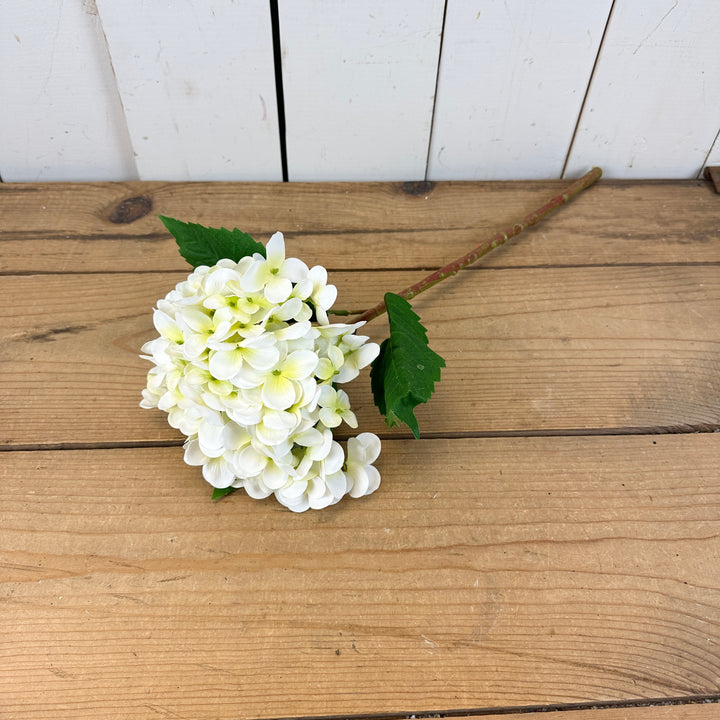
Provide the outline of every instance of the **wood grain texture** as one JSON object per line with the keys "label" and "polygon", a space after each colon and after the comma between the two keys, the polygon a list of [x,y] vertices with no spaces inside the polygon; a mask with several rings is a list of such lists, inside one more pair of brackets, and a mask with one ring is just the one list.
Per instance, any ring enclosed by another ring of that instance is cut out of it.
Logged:
{"label": "wood grain texture", "polygon": [[141,180],[282,180],[273,52],[269,3],[256,0],[214,0],[210,1],[178,0],[170,4],[127,0],[121,3],[105,0],[97,0]]}
{"label": "wood grain texture", "polygon": [[[567,181],[534,182],[405,184],[401,183],[247,183],[188,183],[24,184],[0,186],[0,273],[188,270],[178,253],[174,242],[157,218],[158,213],[215,226],[239,227],[264,241],[278,229],[285,233],[289,253],[303,258],[309,265],[320,263],[331,269],[434,268],[451,261],[503,227],[537,207],[567,186]],[[630,183],[604,180],[510,245],[482,259],[482,267],[600,265],[720,262],[720,203],[708,181]],[[145,215],[122,214],[117,211],[134,207]]]}
{"label": "wood grain texture", "polygon": [[715,39],[720,32],[720,17],[715,0],[661,0],[648,4],[625,0],[616,0],[568,159],[567,171],[572,178],[588,164],[605,164],[608,178],[697,177],[718,134],[718,117],[716,109],[720,104],[720,60]]}
{"label": "wood grain texture", "polygon": [[120,180],[130,180],[138,178],[124,116],[94,0],[28,3],[21,0],[4,0],[0,5],[0,105],[0,174],[5,182]]}
{"label": "wood grain texture", "polygon": [[432,711],[698,695],[720,693],[720,627],[718,434],[650,437],[469,439],[386,442],[379,466],[384,479],[376,495],[297,516],[270,502],[250,501],[240,493],[214,504],[196,468],[184,466],[178,448],[6,453],[0,471],[3,631],[0,689],[4,711],[14,718],[92,718],[119,707],[124,717],[248,718]]}
{"label": "wood grain texture", "polygon": [[423,180],[425,176],[442,29],[444,3],[440,0],[424,0],[415,3],[374,1],[358,3],[353,0],[279,0],[279,12],[289,180],[293,181],[372,180]]}
{"label": "wood grain texture", "polygon": [[[416,298],[415,305],[448,366],[436,396],[418,411],[424,438],[415,442],[385,428],[372,404],[366,376],[349,385],[362,429],[383,432],[382,485],[375,495],[299,516],[272,501],[250,501],[241,491],[215,504],[198,469],[184,465],[180,439],[161,413],[137,406],[148,365],[137,356],[142,342],[152,337],[151,308],[188,271],[155,218],[159,212],[216,225],[240,225],[263,239],[278,227],[287,231],[289,252],[330,266],[341,306],[369,306],[387,289],[400,289],[435,267],[557,192],[565,183],[496,183],[265,185],[136,183],[0,187],[0,362],[0,508],[0,713],[19,720],[174,717],[207,720],[436,714],[501,717],[546,708],[573,720],[710,720],[718,704],[594,709],[597,703],[720,700],[720,478],[717,471],[720,441],[720,428],[718,340],[720,336],[720,204],[707,183],[602,182],[558,214],[461,276]],[[385,334],[384,319],[367,326],[377,340]]]}
{"label": "wood grain texture", "polygon": [[480,5],[472,0],[449,2],[447,7],[427,178],[434,180],[460,179],[478,180],[561,177],[564,165],[611,6],[611,1],[585,3],[563,0],[550,4],[535,0],[514,0]]}
{"label": "wood grain texture", "polygon": [[[447,361],[442,383],[429,404],[419,408],[421,430],[429,434],[577,431],[655,431],[706,430],[720,427],[720,376],[717,363],[717,339],[720,335],[720,277],[715,266],[530,269],[468,271],[418,297],[413,303],[427,327],[431,345]],[[5,325],[0,330],[0,356],[5,367],[0,418],[3,445],[163,441],[179,438],[159,411],[145,411],[136,406],[149,364],[138,357],[140,345],[155,336],[151,309],[184,275],[177,273],[6,276],[0,306]],[[387,289],[400,290],[417,278],[416,272],[336,272],[331,277],[339,288],[339,306],[370,307]],[[387,433],[370,395],[369,381],[359,379],[347,387],[365,429]],[[383,318],[367,326],[368,335],[380,342],[388,331]]]}

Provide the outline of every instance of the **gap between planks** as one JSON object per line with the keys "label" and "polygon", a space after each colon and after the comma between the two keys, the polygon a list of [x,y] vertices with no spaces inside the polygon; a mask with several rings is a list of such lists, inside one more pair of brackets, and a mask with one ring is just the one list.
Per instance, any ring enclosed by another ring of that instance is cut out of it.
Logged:
{"label": "gap between planks", "polygon": [[464,720],[503,718],[501,720],[525,720],[529,714],[563,713],[555,716],[558,720],[686,720],[714,720],[719,709],[708,706],[720,703],[720,694],[671,698],[641,699],[633,701],[627,701],[554,705],[536,705],[501,708],[487,708],[452,710],[430,712],[426,711],[391,714],[366,714],[331,716],[314,716],[277,718],[273,720],[443,720],[447,719]]}
{"label": "gap between planks", "polygon": [[[643,268],[670,267],[713,267],[720,266],[720,262],[712,261],[687,261],[683,262],[633,262],[611,263],[556,263],[517,265],[498,265],[490,267],[484,267],[481,263],[464,268],[458,272],[473,271],[504,271],[548,269]],[[48,270],[26,271],[0,271],[0,277],[22,277],[80,275],[84,276],[107,275],[158,275],[167,274],[168,270],[152,269],[143,270],[105,270],[101,271],[65,270],[56,271]],[[388,268],[378,269],[370,267],[356,267],[349,269],[326,267],[327,273],[340,272],[351,274],[371,272],[376,273],[389,273],[396,272],[396,268]],[[440,265],[427,265],[423,266],[402,268],[407,272],[429,273],[440,268]],[[188,274],[192,273],[192,269],[189,265],[187,269]]]}
{"label": "gap between planks", "polygon": [[[468,432],[441,433],[437,432],[422,433],[418,440],[500,439],[507,438],[608,437],[696,434],[709,434],[720,432],[720,425],[711,425],[704,427],[663,427],[573,428],[540,430]],[[0,452],[66,451],[158,448],[183,446],[184,438],[163,440],[102,442],[33,443],[0,446]],[[413,436],[410,432],[389,434],[376,432],[383,443],[412,440]],[[349,432],[338,431],[334,434],[338,440],[345,441],[350,436]]]}

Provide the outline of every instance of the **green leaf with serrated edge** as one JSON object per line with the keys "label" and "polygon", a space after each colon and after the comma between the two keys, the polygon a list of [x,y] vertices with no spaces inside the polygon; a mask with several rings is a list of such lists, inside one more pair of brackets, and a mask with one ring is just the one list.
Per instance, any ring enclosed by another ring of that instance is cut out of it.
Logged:
{"label": "green leaf with serrated edge", "polygon": [[392,427],[400,422],[407,424],[415,438],[419,438],[419,427],[414,412],[416,406],[429,400],[434,390],[434,384],[440,380],[440,371],[446,361],[429,347],[426,331],[420,322],[420,318],[412,309],[409,302],[400,296],[392,293],[386,293],[385,297],[391,336],[382,342],[379,355],[371,365],[371,386],[375,404],[384,416],[388,425]]}
{"label": "green leaf with serrated edge", "polygon": [[231,487],[225,488],[214,488],[211,499],[213,500],[217,500],[237,490],[239,488]]}
{"label": "green leaf with serrated edge", "polygon": [[243,257],[258,253],[265,257],[265,247],[250,236],[236,228],[231,231],[225,228],[213,228],[194,223],[188,223],[172,218],[160,215],[159,218],[175,239],[182,257],[194,268],[202,265],[213,266],[221,259],[227,258],[237,262]]}

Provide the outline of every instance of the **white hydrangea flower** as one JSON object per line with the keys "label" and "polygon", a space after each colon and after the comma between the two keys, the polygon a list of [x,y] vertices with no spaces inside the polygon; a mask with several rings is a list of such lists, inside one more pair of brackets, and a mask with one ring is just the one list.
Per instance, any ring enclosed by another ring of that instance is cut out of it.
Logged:
{"label": "white hydrangea flower", "polygon": [[350,381],[379,354],[378,345],[355,333],[364,323],[330,324],[327,314],[337,295],[336,287],[327,283],[327,271],[321,266],[309,268],[297,258],[286,258],[283,234],[275,233],[267,244],[266,257],[256,254],[236,262],[225,258],[212,267],[201,266],[158,302],[152,319],[159,336],[143,345],[141,357],[155,364],[148,374],[140,406],[167,411],[169,424],[187,436],[184,458],[187,464],[201,466],[204,479],[216,488],[243,488],[250,497],[260,499],[273,495],[285,506],[296,512],[327,507],[345,496],[360,497],[375,491],[381,479],[373,464],[380,453],[380,439],[368,432],[347,441],[347,455],[331,432],[343,422],[355,429],[357,422],[346,393],[336,385]]}

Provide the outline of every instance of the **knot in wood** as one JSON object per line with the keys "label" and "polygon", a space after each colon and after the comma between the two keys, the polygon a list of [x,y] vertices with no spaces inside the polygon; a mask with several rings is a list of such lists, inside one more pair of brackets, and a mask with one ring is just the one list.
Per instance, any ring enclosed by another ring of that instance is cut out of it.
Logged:
{"label": "knot in wood", "polygon": [[116,224],[129,224],[145,216],[151,211],[153,204],[151,198],[143,196],[136,196],[122,201],[116,206],[109,216],[109,221]]}
{"label": "knot in wood", "polygon": [[435,183],[430,181],[410,181],[402,184],[401,188],[403,193],[414,196],[428,195],[432,192],[435,186]]}

